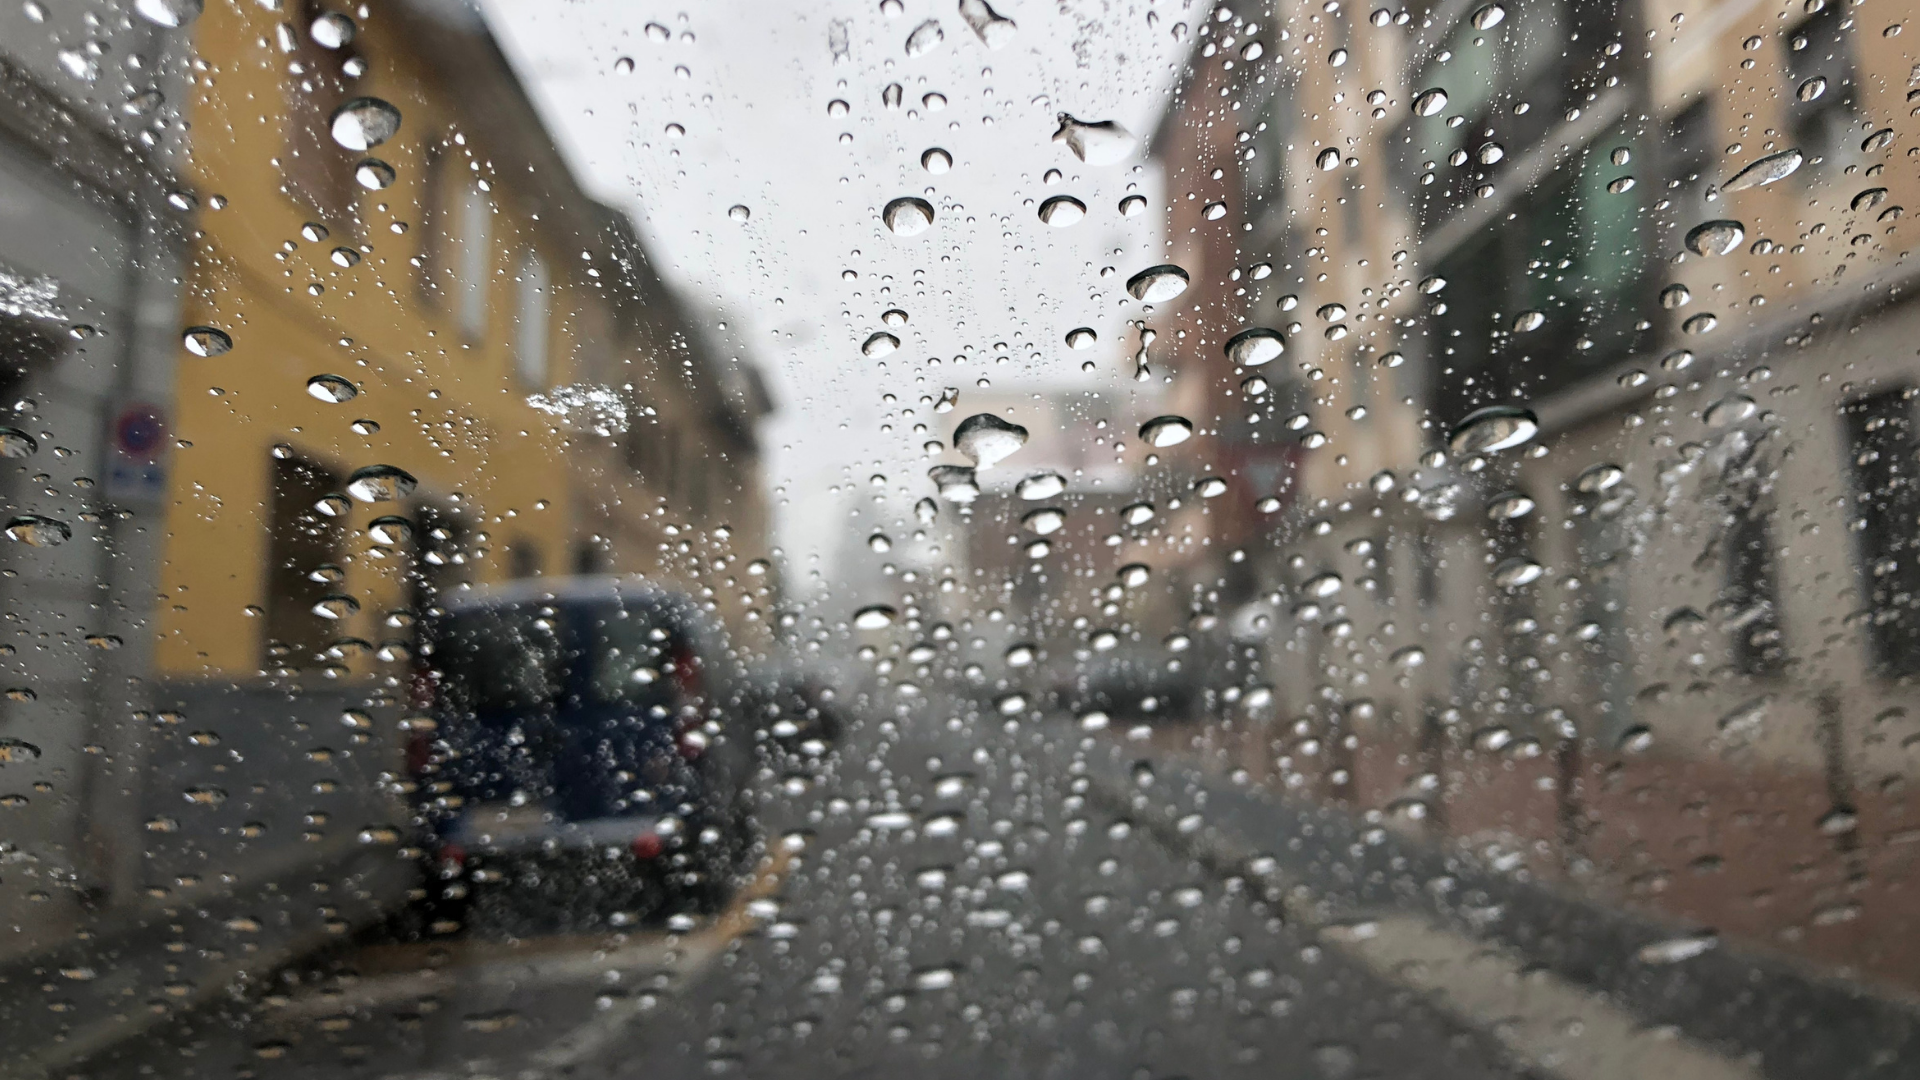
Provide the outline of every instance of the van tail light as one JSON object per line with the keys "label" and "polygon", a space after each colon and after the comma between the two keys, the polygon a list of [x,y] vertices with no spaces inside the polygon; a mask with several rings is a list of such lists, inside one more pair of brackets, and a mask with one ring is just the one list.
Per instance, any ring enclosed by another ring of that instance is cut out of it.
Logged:
{"label": "van tail light", "polygon": [[665,852],[665,843],[657,832],[649,831],[636,836],[631,843],[631,850],[636,859],[649,860],[660,857]]}

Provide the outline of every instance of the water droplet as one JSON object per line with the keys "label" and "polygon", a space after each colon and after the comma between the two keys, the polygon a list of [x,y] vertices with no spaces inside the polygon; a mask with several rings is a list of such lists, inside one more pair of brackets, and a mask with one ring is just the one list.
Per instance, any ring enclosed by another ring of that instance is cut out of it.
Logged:
{"label": "water droplet", "polygon": [[952,987],[957,980],[956,972],[951,968],[942,967],[923,970],[915,973],[913,977],[913,986],[917,991],[928,992],[944,990]]}
{"label": "water droplet", "polygon": [[916,27],[908,36],[905,43],[906,56],[915,57],[926,55],[939,47],[944,41],[944,32],[937,19],[928,19]]}
{"label": "water droplet", "polygon": [[1258,59],[1264,55],[1264,47],[1262,43],[1257,41],[1252,41],[1243,46],[1241,53],[1242,59],[1250,62]]}
{"label": "water droplet", "polygon": [[1226,203],[1217,201],[1206,204],[1203,210],[1203,219],[1208,220],[1218,220],[1226,216],[1227,208]]}
{"label": "water droplet", "polygon": [[1682,330],[1689,334],[1705,334],[1716,328],[1718,323],[1717,316],[1704,312],[1690,317],[1682,323]]}
{"label": "water droplet", "polygon": [[1319,599],[1327,599],[1337,594],[1342,590],[1344,582],[1338,573],[1328,572],[1311,577],[1302,583],[1301,588],[1304,594]]}
{"label": "water droplet", "polygon": [[1341,162],[1340,152],[1336,148],[1328,147],[1320,152],[1316,159],[1317,167],[1323,171],[1330,171],[1337,168]]}
{"label": "water droplet", "polygon": [[902,342],[893,334],[882,331],[873,333],[861,346],[861,353],[868,358],[879,358],[890,354],[897,350]]}
{"label": "water droplet", "polygon": [[1138,140],[1125,128],[1115,121],[1083,122],[1066,113],[1060,113],[1058,117],[1059,125],[1052,137],[1053,141],[1065,143],[1078,159],[1090,165],[1101,166],[1116,164],[1124,160],[1134,152]]}
{"label": "water droplet", "polygon": [[1490,501],[1487,507],[1487,518],[1495,521],[1516,519],[1528,515],[1535,507],[1535,502],[1525,494],[1517,492],[1508,492]]}
{"label": "water droplet", "polygon": [[645,34],[649,41],[658,44],[667,42],[670,38],[670,30],[665,26],[656,22],[648,22],[644,28]]}
{"label": "water droplet", "polygon": [[1494,165],[1504,158],[1505,154],[1504,148],[1498,142],[1489,142],[1483,143],[1476,153],[1477,160],[1483,165]]}
{"label": "water droplet", "polygon": [[631,75],[635,69],[635,62],[632,57],[622,56],[617,59],[614,65],[614,70],[616,74],[623,76]]}
{"label": "water droplet", "polygon": [[893,200],[886,205],[883,211],[883,220],[889,230],[898,236],[914,236],[925,232],[931,225],[934,219],[934,210],[930,203],[918,197],[902,197]]}
{"label": "water droplet", "polygon": [[335,404],[345,403],[355,398],[359,392],[356,386],[349,380],[341,376],[330,374],[320,374],[310,378],[306,384],[309,395],[318,400]]}
{"label": "water droplet", "polygon": [[403,517],[389,515],[376,518],[368,526],[368,535],[377,544],[395,546],[406,543],[413,536],[413,527],[411,522]]}
{"label": "water droplet", "polygon": [[1017,25],[1014,21],[999,14],[984,0],[960,0],[958,7],[959,14],[977,36],[989,49],[998,50],[1009,44],[1016,34]]}
{"label": "water droplet", "polygon": [[1676,283],[1663,288],[1659,295],[1659,301],[1662,307],[1671,310],[1684,306],[1692,300],[1690,290],[1683,284]]}
{"label": "water droplet", "polygon": [[1257,397],[1266,393],[1270,388],[1266,378],[1256,375],[1246,378],[1241,384],[1241,391],[1249,397]]}
{"label": "water droplet", "polygon": [[1702,417],[1708,427],[1723,428],[1746,420],[1757,414],[1758,406],[1754,399],[1744,394],[1732,393],[1709,405]]}
{"label": "water droplet", "polygon": [[1028,440],[1028,430],[990,413],[979,413],[965,419],[955,429],[953,440],[955,448],[974,463],[976,468],[989,468],[1019,450]]}
{"label": "water droplet", "polygon": [[1423,665],[1426,659],[1426,653],[1420,646],[1410,645],[1396,650],[1390,657],[1390,662],[1401,669],[1411,669]]}
{"label": "water droplet", "polygon": [[1193,435],[1194,429],[1192,423],[1183,417],[1172,415],[1164,415],[1150,420],[1143,424],[1139,431],[1140,438],[1152,447],[1163,448],[1177,445],[1186,441]]}
{"label": "water droplet", "polygon": [[897,616],[895,609],[887,605],[871,605],[857,610],[853,617],[853,627],[863,630],[878,630],[891,626]]}
{"label": "water droplet", "polygon": [[183,335],[183,344],[188,352],[198,357],[206,358],[219,356],[230,352],[233,347],[233,340],[225,331],[209,326],[195,326],[187,329]]}
{"label": "water droplet", "polygon": [[1525,333],[1539,329],[1546,321],[1545,315],[1538,311],[1529,310],[1518,313],[1513,321],[1513,328],[1515,332]]}
{"label": "water droplet", "polygon": [[1068,332],[1065,339],[1068,346],[1073,349],[1080,350],[1091,348],[1097,341],[1097,333],[1090,327],[1079,327]]}
{"label": "water droplet", "polygon": [[1861,142],[1861,151],[1869,153],[1884,149],[1892,143],[1894,134],[1892,128],[1882,128],[1871,133]]}
{"label": "water droplet", "polygon": [[1255,367],[1267,364],[1281,356],[1285,351],[1285,341],[1277,331],[1261,327],[1254,327],[1242,331],[1229,338],[1225,345],[1226,355],[1231,363],[1245,367]]}
{"label": "water droplet", "polygon": [[1040,220],[1044,223],[1056,227],[1065,227],[1075,224],[1084,218],[1087,207],[1079,199],[1066,195],[1058,195],[1049,198],[1042,202],[1038,212]]}
{"label": "water droplet", "polygon": [[1123,217],[1135,217],[1144,213],[1147,208],[1147,201],[1143,195],[1130,195],[1123,198],[1118,205],[1118,209]]}
{"label": "water droplet", "polygon": [[366,158],[356,166],[354,177],[357,183],[366,190],[382,190],[388,188],[396,181],[397,175],[394,167],[382,160],[375,158]]}
{"label": "water droplet", "polygon": [[1492,3],[1483,6],[1475,10],[1470,19],[1475,29],[1484,30],[1492,29],[1503,21],[1507,13],[1502,4]]}
{"label": "water droplet", "polygon": [[1127,525],[1140,525],[1152,520],[1156,515],[1156,508],[1150,503],[1140,502],[1124,506],[1119,513],[1121,520]]}
{"label": "water droplet", "polygon": [[1745,237],[1744,226],[1738,221],[1723,219],[1709,220],[1691,229],[1685,237],[1685,245],[1695,253],[1704,256],[1719,256],[1732,252]]}
{"label": "water droplet", "polygon": [[1612,489],[1625,479],[1625,472],[1620,466],[1610,463],[1597,463],[1582,471],[1576,479],[1575,486],[1577,491],[1587,494],[1596,494]]}
{"label": "water droplet", "polygon": [[0,738],[0,765],[24,763],[40,759],[42,752],[38,745],[15,738]]}
{"label": "water droplet", "polygon": [[1046,507],[1029,511],[1020,518],[1021,527],[1040,536],[1050,535],[1064,527],[1066,520],[1064,512],[1057,508]]}
{"label": "water droplet", "polygon": [[882,105],[889,110],[897,110],[904,100],[904,87],[898,83],[891,83],[882,90]]}
{"label": "water droplet", "polygon": [[138,14],[150,22],[169,29],[178,28],[192,21],[202,13],[204,0],[136,0],[135,9]]}
{"label": "water droplet", "polygon": [[842,99],[831,99],[828,104],[827,110],[829,117],[834,118],[845,117],[848,113],[850,108],[849,103]]}
{"label": "water droplet", "polygon": [[1722,185],[1722,191],[1738,191],[1768,185],[1783,179],[1799,169],[1805,159],[1798,149],[1789,149],[1758,159],[1739,171]]}
{"label": "water droplet", "polygon": [[371,97],[358,97],[349,100],[335,109],[330,120],[331,136],[339,146],[358,152],[364,152],[384,143],[397,134],[402,122],[401,112],[386,101]]}
{"label": "water droplet", "polygon": [[1633,176],[1621,176],[1609,182],[1605,190],[1612,194],[1622,194],[1632,189],[1636,182]]}
{"label": "water droplet", "polygon": [[1888,189],[1881,186],[1864,190],[1854,197],[1850,205],[1852,210],[1859,212],[1872,209],[1884,201],[1888,195]]}
{"label": "water droplet", "polygon": [[335,518],[344,516],[351,511],[351,503],[345,496],[330,493],[316,500],[313,509],[324,517]]}
{"label": "water droplet", "polygon": [[735,204],[728,208],[728,215],[731,220],[737,223],[747,223],[751,217],[751,209],[743,204]]}
{"label": "water droplet", "polygon": [[1509,405],[1493,405],[1474,411],[1459,423],[1447,436],[1450,453],[1459,456],[1496,452],[1521,445],[1532,439],[1538,432],[1538,418],[1528,409]]}
{"label": "water droplet", "polygon": [[877,553],[886,553],[892,549],[892,539],[882,532],[875,532],[869,536],[867,543],[870,550]]}
{"label": "water droplet", "polygon": [[315,43],[326,49],[337,50],[351,43],[355,36],[357,28],[351,17],[335,12],[324,12],[313,19],[309,26],[309,35]]}
{"label": "water droplet", "polygon": [[332,621],[336,621],[348,618],[360,610],[359,602],[350,596],[335,594],[325,597],[313,605],[310,612],[319,617]]}
{"label": "water droplet", "polygon": [[914,514],[917,521],[923,526],[930,526],[934,524],[938,515],[938,505],[932,498],[923,498],[914,505]]}
{"label": "water droplet", "polygon": [[1436,87],[1420,92],[1413,100],[1412,107],[1416,116],[1431,117],[1443,110],[1448,101],[1448,96],[1444,89]]}
{"label": "water droplet", "polygon": [[936,465],[929,470],[928,477],[936,486],[939,495],[950,502],[958,504],[972,503],[980,494],[975,470],[969,467],[953,465]]}
{"label": "water droplet", "polygon": [[1009,716],[1016,715],[1025,711],[1028,703],[1024,694],[1016,692],[1003,695],[995,699],[994,704],[996,711],[1002,715]]}
{"label": "water droplet", "polygon": [[1636,953],[1636,959],[1641,963],[1651,965],[1663,965],[1677,963],[1703,954],[1715,948],[1718,942],[1717,936],[1710,932],[1661,940],[1642,946]]}
{"label": "water droplet", "polygon": [[1191,489],[1203,498],[1214,498],[1226,493],[1228,486],[1224,478],[1217,476],[1207,476],[1195,481]]}
{"label": "water droplet", "polygon": [[1823,76],[1813,76],[1802,82],[1796,90],[1796,98],[1802,102],[1809,102],[1815,100],[1824,94],[1828,85],[1827,79]]}
{"label": "water droplet", "polygon": [[25,514],[13,517],[6,525],[5,534],[8,539],[35,547],[54,547],[66,542],[71,536],[71,528],[64,522],[39,515]]}
{"label": "water droplet", "polygon": [[344,268],[350,268],[358,264],[362,258],[361,254],[352,248],[344,246],[340,246],[333,249],[329,256],[330,260],[337,266]]}
{"label": "water droplet", "polygon": [[1064,492],[1067,486],[1066,479],[1061,474],[1051,471],[1044,471],[1031,474],[1020,481],[1016,488],[1016,492],[1021,499],[1028,501],[1037,501],[1052,498]]}
{"label": "water droplet", "polygon": [[952,156],[942,148],[935,147],[924,151],[920,160],[923,168],[930,174],[939,175],[948,172],[952,165]]}
{"label": "water droplet", "polygon": [[0,457],[16,459],[28,457],[37,451],[38,443],[31,435],[18,429],[10,427],[0,427]]}
{"label": "water droplet", "polygon": [[934,411],[939,414],[950,413],[957,405],[959,392],[958,388],[950,387],[943,389],[934,407]]}
{"label": "water droplet", "polygon": [[1347,49],[1341,48],[1336,48],[1329,54],[1328,61],[1329,65],[1336,68],[1344,66],[1347,62],[1350,55]]}
{"label": "water droplet", "polygon": [[417,486],[417,482],[412,475],[392,465],[378,464],[357,469],[350,477],[347,486],[347,491],[353,498],[366,503],[374,503],[401,500],[411,495]]}
{"label": "water droplet", "polygon": [[1190,279],[1187,271],[1175,265],[1165,264],[1148,268],[1132,276],[1126,284],[1127,292],[1137,300],[1147,303],[1160,303],[1178,296],[1187,289]]}
{"label": "water droplet", "polygon": [[1544,567],[1530,559],[1522,556],[1515,556],[1502,561],[1494,568],[1493,579],[1495,584],[1504,588],[1516,588],[1532,583],[1544,575],[1545,571]]}

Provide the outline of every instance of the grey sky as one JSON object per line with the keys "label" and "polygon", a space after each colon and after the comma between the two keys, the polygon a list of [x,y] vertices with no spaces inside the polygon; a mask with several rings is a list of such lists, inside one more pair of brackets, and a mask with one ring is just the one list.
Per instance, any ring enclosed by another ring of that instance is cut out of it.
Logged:
{"label": "grey sky", "polygon": [[[483,0],[490,19],[585,184],[610,201],[631,204],[665,274],[695,302],[724,313],[733,353],[762,367],[782,409],[763,432],[792,585],[805,589],[815,552],[828,582],[845,531],[856,498],[870,520],[899,515],[928,488],[923,438],[947,439],[973,393],[1084,387],[1123,397],[1137,392],[1124,373],[1122,283],[1159,243],[1160,187],[1138,153],[1118,165],[1088,166],[1050,138],[1061,110],[1088,121],[1117,120],[1145,140],[1185,51],[1172,26],[1204,15],[1173,0],[1137,4],[1098,0],[1007,0],[994,6],[1019,27],[1005,47],[993,51],[967,26],[953,0],[906,0],[898,16],[884,13],[880,0],[801,4],[722,0],[692,6],[611,0]],[[926,198],[938,208],[934,227],[913,239],[892,236],[879,221],[885,202],[907,194]],[[893,307],[909,312],[900,350],[880,365],[859,348]],[[1036,205],[1052,194],[1073,194],[1090,208],[1086,221],[1062,230],[1039,222]],[[938,19],[944,39],[933,51],[909,58],[904,41],[925,20]],[[916,403],[947,385],[962,388],[960,409],[940,417]],[[1069,352],[1062,336],[1080,324],[1100,330],[1097,351]],[[1115,208],[1131,189],[1149,196],[1151,212],[1126,220]],[[936,145],[952,153],[952,172],[929,176],[920,156]],[[837,62],[829,39],[836,21],[845,24],[847,56]],[[883,506],[871,505],[873,473],[889,477]],[[883,105],[883,89],[898,82],[905,94],[898,109]],[[729,218],[732,205],[751,208],[745,225]],[[668,28],[669,41],[651,40],[649,22]],[[922,104],[927,93],[945,95],[944,110]],[[850,104],[845,117],[829,116],[833,99]]]}

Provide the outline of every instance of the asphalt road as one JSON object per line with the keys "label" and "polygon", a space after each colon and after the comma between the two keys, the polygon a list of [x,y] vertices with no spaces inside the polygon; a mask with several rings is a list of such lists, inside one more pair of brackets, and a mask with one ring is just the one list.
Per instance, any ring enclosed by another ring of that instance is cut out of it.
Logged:
{"label": "asphalt road", "polygon": [[1296,825],[1259,848],[1223,854],[1205,820],[1205,791],[1135,763],[1142,750],[1112,733],[1085,734],[1063,719],[1011,724],[992,716],[951,724],[952,702],[857,725],[830,763],[789,767],[762,814],[771,852],[757,881],[716,919],[625,934],[509,940],[495,933],[429,945],[370,943],[311,963],[80,1069],[94,1077],[688,1077],[721,1074],[783,1077],[1298,1077],[1316,1080],[1521,1077],[1591,1080],[1659,1075],[1694,1080],[1768,1076],[1758,1056],[1654,1022],[1498,942],[1467,933],[1415,905],[1333,908],[1286,866],[1326,865],[1346,838]]}

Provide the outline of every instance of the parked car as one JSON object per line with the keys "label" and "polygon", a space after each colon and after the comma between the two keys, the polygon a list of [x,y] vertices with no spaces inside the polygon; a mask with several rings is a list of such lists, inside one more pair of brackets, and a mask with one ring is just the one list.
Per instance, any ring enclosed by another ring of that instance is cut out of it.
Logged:
{"label": "parked car", "polygon": [[729,895],[755,843],[747,781],[753,769],[753,730],[737,712],[746,695],[720,629],[687,597],[609,577],[529,580],[452,597],[423,625],[421,680],[433,722],[429,744],[416,753],[425,814],[438,840],[433,854],[443,917],[449,910],[579,929],[622,924],[688,907],[712,910]]}

